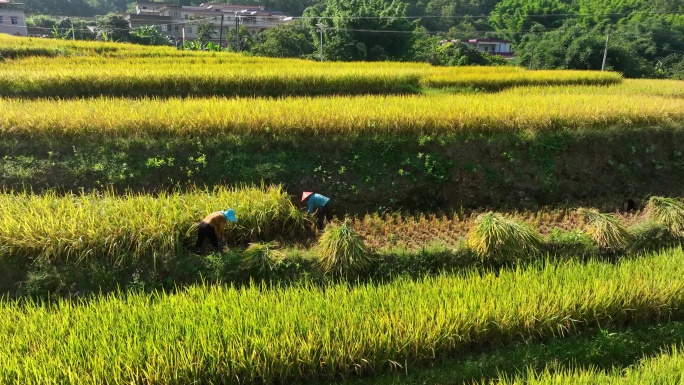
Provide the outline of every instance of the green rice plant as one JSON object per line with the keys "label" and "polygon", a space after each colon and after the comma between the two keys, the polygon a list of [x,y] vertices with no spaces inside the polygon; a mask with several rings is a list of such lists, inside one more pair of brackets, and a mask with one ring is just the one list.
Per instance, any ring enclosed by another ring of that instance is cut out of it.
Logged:
{"label": "green rice plant", "polygon": [[279,245],[274,241],[269,242],[252,243],[243,251],[242,266],[244,269],[251,270],[256,270],[262,274],[273,270],[276,266],[282,262],[285,257],[285,255],[277,249]]}
{"label": "green rice plant", "polygon": [[541,253],[543,246],[543,242],[540,235],[529,226],[504,217],[498,213],[488,212],[477,217],[474,228],[468,233],[467,244],[483,259],[491,259],[504,262],[529,259]]}
{"label": "green rice plant", "polygon": [[168,384],[210,383],[233,384],[279,384],[311,381],[332,382],[351,373],[374,375],[394,370],[387,362],[399,362],[407,371],[434,362],[436,357],[455,356],[471,350],[473,346],[500,346],[511,343],[559,338],[570,333],[581,333],[601,324],[604,329],[629,323],[657,322],[684,316],[684,252],[678,248],[611,263],[570,261],[491,272],[468,271],[458,275],[446,274],[417,280],[399,279],[380,285],[331,284],[324,288],[302,285],[285,288],[260,285],[237,288],[222,286],[194,286],[171,293],[127,293],[97,296],[86,300],[60,299],[50,302],[0,300],[0,351],[0,384],[118,384],[145,383]]}
{"label": "green rice plant", "polygon": [[544,384],[563,385],[589,384],[624,385],[665,384],[681,384],[684,370],[684,356],[682,352],[684,345],[674,344],[656,356],[642,358],[637,364],[624,368],[615,368],[608,370],[602,370],[596,367],[558,367],[557,363],[539,372],[529,369],[524,373],[513,375],[505,375],[495,380],[485,381],[479,383],[497,385],[520,384],[540,385]]}
{"label": "green rice plant", "polygon": [[678,237],[684,236],[684,203],[673,198],[667,198],[654,196],[649,199],[646,208],[647,216],[652,220],[663,225],[667,226],[672,234]]}
{"label": "green rice plant", "polygon": [[364,270],[371,261],[371,255],[363,240],[355,230],[349,221],[347,220],[339,224],[331,223],[327,225],[316,246],[316,251],[319,256],[319,265],[324,273],[342,277],[349,277]]}
{"label": "green rice plant", "polygon": [[590,209],[582,208],[577,211],[577,214],[582,217],[586,226],[586,234],[594,240],[600,248],[614,251],[624,249],[632,239],[632,236],[626,228],[615,218],[611,215],[598,212],[596,209]]}

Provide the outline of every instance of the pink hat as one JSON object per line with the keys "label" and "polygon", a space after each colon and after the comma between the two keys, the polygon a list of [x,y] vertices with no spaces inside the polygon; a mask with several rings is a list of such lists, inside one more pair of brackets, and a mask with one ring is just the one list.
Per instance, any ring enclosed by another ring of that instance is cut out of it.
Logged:
{"label": "pink hat", "polygon": [[304,191],[302,195],[301,201],[303,202],[305,200],[311,195],[313,194],[313,192],[305,191]]}

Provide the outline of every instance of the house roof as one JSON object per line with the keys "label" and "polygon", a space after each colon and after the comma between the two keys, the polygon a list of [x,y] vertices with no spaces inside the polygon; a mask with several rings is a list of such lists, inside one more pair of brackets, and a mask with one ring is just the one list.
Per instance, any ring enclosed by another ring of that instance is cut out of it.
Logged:
{"label": "house roof", "polygon": [[152,5],[165,6],[174,5],[174,3],[168,2],[147,1],[139,1],[135,3],[137,4],[135,5]]}
{"label": "house roof", "polygon": [[511,43],[511,41],[502,39],[480,39],[477,38],[473,39],[469,39],[468,42],[471,43]]}

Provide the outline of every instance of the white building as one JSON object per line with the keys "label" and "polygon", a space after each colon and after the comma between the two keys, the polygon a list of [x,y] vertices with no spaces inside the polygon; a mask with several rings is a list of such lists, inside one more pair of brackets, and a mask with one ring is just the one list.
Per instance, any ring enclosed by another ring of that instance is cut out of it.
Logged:
{"label": "white building", "polygon": [[512,60],[514,55],[514,54],[511,50],[511,42],[507,40],[491,39],[470,39],[468,40],[463,40],[462,42],[477,50],[481,52],[486,52],[490,54],[497,55],[501,56],[508,60]]}
{"label": "white building", "polygon": [[23,11],[20,7],[21,3],[15,3],[10,0],[0,0],[0,33],[22,36],[28,36],[25,16]]}
{"label": "white building", "polygon": [[130,14],[125,16],[132,28],[148,25],[157,26],[163,34],[181,41],[187,40],[191,41],[196,39],[199,25],[204,22],[209,22],[214,25],[216,33],[211,39],[217,43],[222,35],[224,43],[229,31],[242,26],[246,27],[250,33],[255,34],[267,29],[275,27],[290,20],[283,12],[267,11],[263,6],[247,5],[233,5],[218,3],[204,3],[198,6],[175,6],[169,3],[153,2],[137,2],[136,7],[136,14]]}

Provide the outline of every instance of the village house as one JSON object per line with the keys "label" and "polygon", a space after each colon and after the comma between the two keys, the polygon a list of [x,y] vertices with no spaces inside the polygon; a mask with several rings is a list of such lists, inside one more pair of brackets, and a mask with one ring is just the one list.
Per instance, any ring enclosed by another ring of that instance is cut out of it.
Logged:
{"label": "village house", "polygon": [[462,40],[462,42],[471,47],[481,52],[485,52],[490,54],[497,55],[501,56],[508,60],[512,60],[514,57],[514,52],[511,51],[511,41],[506,40],[494,39],[470,39],[468,40]]}
{"label": "village house", "polygon": [[153,2],[136,2],[136,14],[129,14],[124,17],[132,28],[152,25],[157,27],[163,34],[179,41],[191,41],[197,39],[199,23],[208,22],[214,25],[216,33],[211,40],[218,42],[221,36],[226,37],[229,31],[244,26],[252,35],[292,20],[281,12],[273,11],[267,11],[263,6],[249,5],[232,5],[220,3],[203,3],[198,6],[176,6],[171,3]]}
{"label": "village house", "polygon": [[22,4],[14,2],[10,0],[0,0],[0,33],[3,33],[20,36],[28,36],[25,16],[23,11],[21,8]]}
{"label": "village house", "polygon": [[476,39],[460,40],[444,40],[439,43],[445,44],[449,42],[454,43],[460,42],[478,51],[500,56],[507,60],[514,60],[514,53],[511,49],[511,41],[498,39]]}

